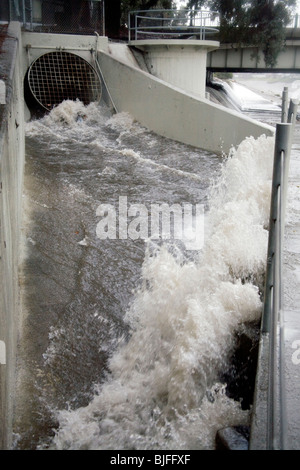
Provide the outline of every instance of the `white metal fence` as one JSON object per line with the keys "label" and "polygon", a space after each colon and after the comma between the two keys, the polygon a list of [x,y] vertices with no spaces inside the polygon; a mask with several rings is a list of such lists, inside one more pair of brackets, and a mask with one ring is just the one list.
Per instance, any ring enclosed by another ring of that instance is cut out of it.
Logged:
{"label": "white metal fence", "polygon": [[152,10],[147,10],[133,11],[129,12],[128,19],[129,41],[133,40],[165,38],[181,38],[194,37],[202,40],[207,39],[212,35],[218,33],[219,21],[219,16],[217,12],[210,11],[181,9],[165,10],[154,9]]}

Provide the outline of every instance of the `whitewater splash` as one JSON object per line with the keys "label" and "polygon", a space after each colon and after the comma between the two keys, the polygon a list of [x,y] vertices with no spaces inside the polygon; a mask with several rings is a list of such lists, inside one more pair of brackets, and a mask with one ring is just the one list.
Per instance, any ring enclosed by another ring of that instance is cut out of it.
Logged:
{"label": "whitewater splash", "polygon": [[[245,322],[258,321],[261,314],[261,293],[266,257],[274,139],[263,135],[259,139],[247,138],[224,162],[221,177],[212,185],[210,193],[210,210],[206,218],[204,249],[192,260],[187,259],[180,247],[148,243],[142,268],[142,284],[135,293],[125,318],[130,330],[130,337],[122,340],[109,362],[109,373],[105,382],[95,388],[95,396],[87,406],[72,410],[57,410],[56,415],[59,426],[50,448],[64,449],[213,449],[216,431],[224,426],[247,424],[249,420],[249,411],[241,409],[240,403],[228,398],[225,385],[219,381],[235,345],[235,334]],[[128,116],[122,113],[110,119],[107,125],[120,127],[123,119],[128,123]]]}

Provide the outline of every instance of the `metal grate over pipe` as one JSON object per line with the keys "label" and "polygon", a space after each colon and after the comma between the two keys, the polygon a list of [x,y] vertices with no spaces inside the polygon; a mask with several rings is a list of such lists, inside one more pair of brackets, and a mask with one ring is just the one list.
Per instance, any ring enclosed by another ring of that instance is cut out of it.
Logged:
{"label": "metal grate over pipe", "polygon": [[95,101],[100,101],[102,92],[101,81],[96,71],[88,62],[78,55],[63,51],[55,51],[42,55],[31,64],[28,74],[28,80],[30,91],[41,106],[46,110],[50,110],[55,106],[66,100],[80,100],[86,105]]}

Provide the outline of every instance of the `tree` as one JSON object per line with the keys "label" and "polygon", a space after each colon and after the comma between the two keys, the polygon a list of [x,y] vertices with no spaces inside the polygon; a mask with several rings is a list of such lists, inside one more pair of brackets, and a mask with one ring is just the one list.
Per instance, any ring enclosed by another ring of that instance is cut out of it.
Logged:
{"label": "tree", "polygon": [[211,10],[220,12],[220,42],[229,42],[256,46],[261,48],[263,52],[265,61],[267,66],[271,67],[275,66],[278,54],[284,48],[285,38],[285,29],[290,20],[290,16],[293,9],[296,5],[296,0],[253,0],[250,2],[246,0],[188,0],[188,7],[200,8],[207,5]]}
{"label": "tree", "polygon": [[276,60],[279,53],[284,49],[285,41],[285,29],[290,21],[290,8],[295,6],[296,2],[293,0],[283,2],[281,1],[268,1],[254,0],[250,18],[250,26],[254,34],[253,40],[256,45],[262,44],[262,48],[266,64],[271,67],[276,65]]}

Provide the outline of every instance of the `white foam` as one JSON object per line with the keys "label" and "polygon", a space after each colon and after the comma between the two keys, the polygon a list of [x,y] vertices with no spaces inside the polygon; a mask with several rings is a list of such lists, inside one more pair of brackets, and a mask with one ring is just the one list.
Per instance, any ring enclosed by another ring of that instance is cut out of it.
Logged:
{"label": "white foam", "polygon": [[125,112],[121,112],[112,116],[107,122],[107,127],[109,127],[112,129],[121,131],[128,130],[132,129],[134,125],[134,119],[130,114],[130,113]]}
{"label": "white foam", "polygon": [[60,425],[52,446],[59,449],[213,449],[216,430],[224,426],[247,423],[248,411],[242,411],[238,403],[228,398],[219,382],[219,375],[225,366],[234,346],[234,334],[243,322],[258,320],[261,314],[261,303],[257,281],[264,270],[267,246],[267,231],[274,138],[262,136],[258,139],[248,138],[233,152],[225,162],[221,176],[211,189],[210,205],[211,209],[207,217],[205,245],[196,262],[186,261],[183,253],[171,251],[167,245],[157,247],[149,241],[142,269],[142,285],[136,293],[126,314],[126,319],[132,331],[129,341],[122,343],[109,362],[110,375],[88,406],[73,410],[61,410],[57,414]]}
{"label": "white foam", "polygon": [[65,100],[55,107],[47,114],[43,118],[27,122],[25,127],[27,136],[42,136],[43,134],[55,136],[55,140],[62,141],[66,140],[69,141],[73,134],[76,140],[78,140],[78,134],[86,135],[94,132],[93,125],[94,123],[99,128],[101,124],[107,121],[109,114],[108,110],[96,103],[91,103],[86,106],[79,100]]}
{"label": "white foam", "polygon": [[195,180],[202,181],[202,177],[194,173],[187,172],[179,169],[170,167],[170,166],[155,162],[149,158],[143,158],[140,153],[141,152],[137,152],[132,149],[125,148],[125,149],[120,150],[120,153],[125,156],[131,158],[135,159],[137,162],[151,166],[156,168],[159,170],[163,171],[167,171],[168,173],[172,173],[182,177],[186,177]]}

